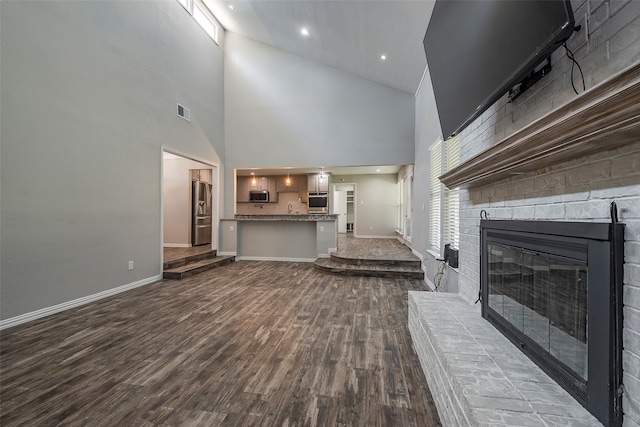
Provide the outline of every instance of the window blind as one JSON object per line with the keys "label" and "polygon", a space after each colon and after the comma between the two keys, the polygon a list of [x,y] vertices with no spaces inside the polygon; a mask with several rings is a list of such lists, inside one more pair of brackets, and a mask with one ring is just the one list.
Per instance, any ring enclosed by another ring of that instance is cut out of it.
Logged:
{"label": "window blind", "polygon": [[[450,243],[453,248],[459,248],[459,188],[445,189],[444,199],[445,203],[444,209],[445,213],[444,220],[444,244]],[[445,170],[442,172],[447,172],[460,164],[460,140],[459,135],[446,140],[445,165]]]}
{"label": "window blind", "polygon": [[442,142],[438,140],[432,147],[429,152],[430,162],[430,188],[429,193],[430,199],[429,208],[429,242],[431,249],[439,253],[441,248],[441,220],[442,194],[441,190],[442,184],[438,178],[442,173]]}

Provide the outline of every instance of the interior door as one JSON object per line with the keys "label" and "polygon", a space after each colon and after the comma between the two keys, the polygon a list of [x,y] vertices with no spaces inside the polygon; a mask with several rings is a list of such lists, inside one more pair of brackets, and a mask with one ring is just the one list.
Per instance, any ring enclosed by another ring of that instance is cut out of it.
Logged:
{"label": "interior door", "polygon": [[334,209],[333,213],[338,215],[338,233],[347,233],[347,190],[340,190],[338,191],[334,191]]}

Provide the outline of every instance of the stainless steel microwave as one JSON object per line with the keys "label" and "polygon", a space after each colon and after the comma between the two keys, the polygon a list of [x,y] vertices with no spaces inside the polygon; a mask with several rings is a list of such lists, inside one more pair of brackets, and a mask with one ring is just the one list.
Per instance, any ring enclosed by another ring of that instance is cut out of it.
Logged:
{"label": "stainless steel microwave", "polygon": [[255,190],[249,192],[249,201],[255,203],[268,203],[269,201],[269,192],[265,190]]}

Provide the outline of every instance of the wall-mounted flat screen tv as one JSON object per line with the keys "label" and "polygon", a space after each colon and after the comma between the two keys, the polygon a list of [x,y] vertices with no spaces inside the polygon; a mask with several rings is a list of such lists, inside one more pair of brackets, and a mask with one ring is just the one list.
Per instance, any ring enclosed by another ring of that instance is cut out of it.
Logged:
{"label": "wall-mounted flat screen tv", "polygon": [[574,28],[574,18],[569,0],[470,0],[437,0],[424,39],[424,46],[444,138],[458,133],[532,71],[567,39],[572,35]]}

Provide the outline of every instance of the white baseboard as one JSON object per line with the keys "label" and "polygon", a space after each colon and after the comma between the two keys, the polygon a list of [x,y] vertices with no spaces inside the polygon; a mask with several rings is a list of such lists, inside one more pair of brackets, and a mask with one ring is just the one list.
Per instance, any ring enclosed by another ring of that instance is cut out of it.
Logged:
{"label": "white baseboard", "polygon": [[187,243],[163,243],[163,247],[170,248],[187,248],[192,247],[192,245]]}
{"label": "white baseboard", "polygon": [[224,256],[237,256],[237,252],[217,252],[217,255]]}
{"label": "white baseboard", "polygon": [[412,253],[417,256],[420,259],[421,263],[424,259],[424,257],[420,253],[415,250],[416,249],[411,248]]}
{"label": "white baseboard", "polygon": [[314,259],[306,258],[295,258],[273,257],[265,257],[245,256],[241,256],[236,258],[239,261],[246,261],[244,260],[253,261],[270,261],[293,262],[315,262],[315,257]]}
{"label": "white baseboard", "polygon": [[359,238],[363,238],[382,239],[395,239],[398,237],[394,236],[388,236],[370,235],[359,235],[354,237]]}
{"label": "white baseboard", "polygon": [[86,304],[120,293],[145,285],[162,280],[162,275],[157,275],[111,289],[66,302],[53,306],[27,313],[0,321],[0,330],[8,328],[31,321]]}

